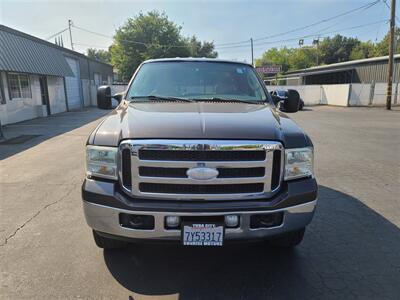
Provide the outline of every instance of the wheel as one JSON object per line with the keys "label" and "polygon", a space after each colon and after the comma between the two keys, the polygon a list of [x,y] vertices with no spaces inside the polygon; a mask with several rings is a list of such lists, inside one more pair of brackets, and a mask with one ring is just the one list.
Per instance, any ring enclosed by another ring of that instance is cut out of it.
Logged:
{"label": "wheel", "polygon": [[114,239],[107,238],[98,234],[97,232],[93,230],[93,234],[94,240],[96,244],[99,248],[108,249],[116,249],[125,247],[127,244],[126,242]]}
{"label": "wheel", "polygon": [[301,229],[296,231],[290,232],[272,239],[269,241],[271,245],[278,247],[288,248],[292,248],[300,244],[303,239],[305,231],[305,227]]}

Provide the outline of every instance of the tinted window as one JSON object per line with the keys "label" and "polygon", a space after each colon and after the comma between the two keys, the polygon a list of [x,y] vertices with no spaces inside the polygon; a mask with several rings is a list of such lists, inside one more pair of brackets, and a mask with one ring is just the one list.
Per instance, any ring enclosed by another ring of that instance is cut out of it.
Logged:
{"label": "tinted window", "polygon": [[151,95],[158,96],[164,96],[181,97],[193,99],[210,98],[215,97],[227,99],[253,100],[256,101],[265,100],[266,96],[262,87],[253,69],[249,66],[241,64],[212,62],[155,62],[153,63],[146,63],[142,65],[133,82],[128,93],[128,98],[132,97],[147,96]]}

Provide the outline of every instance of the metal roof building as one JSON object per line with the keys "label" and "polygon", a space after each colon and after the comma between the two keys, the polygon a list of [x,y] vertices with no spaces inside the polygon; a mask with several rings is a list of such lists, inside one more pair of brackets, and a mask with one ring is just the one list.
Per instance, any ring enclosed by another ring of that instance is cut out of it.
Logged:
{"label": "metal roof building", "polygon": [[7,71],[12,71],[26,73],[59,76],[72,76],[73,74],[61,51],[44,43],[36,42],[30,38],[29,39],[24,37],[19,34],[11,33],[9,28],[0,25],[0,47],[1,51],[0,58],[0,70]]}
{"label": "metal roof building", "polygon": [[[322,84],[362,83],[372,83],[387,82],[387,76],[388,56],[384,56],[382,57],[377,57],[350,61],[314,67],[287,72],[283,74],[283,78],[278,80],[286,80],[286,85],[299,85]],[[394,55],[394,68],[393,79],[395,83],[399,83],[400,73],[400,54]],[[275,77],[271,77],[266,79],[269,81],[273,81]]]}
{"label": "metal roof building", "polygon": [[105,83],[111,84],[113,80],[113,71],[112,66],[89,58],[82,54],[51,43],[0,24],[0,116],[2,124],[12,123],[28,119],[82,108],[96,103],[95,95],[98,86]]}

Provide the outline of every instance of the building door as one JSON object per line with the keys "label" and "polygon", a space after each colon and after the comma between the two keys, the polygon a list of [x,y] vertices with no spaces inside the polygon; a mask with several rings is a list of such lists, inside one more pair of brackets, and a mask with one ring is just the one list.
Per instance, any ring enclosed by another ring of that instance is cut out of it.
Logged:
{"label": "building door", "polygon": [[97,87],[101,86],[102,82],[101,83],[101,78],[100,74],[96,73],[94,73],[94,80],[96,88],[99,88]]}
{"label": "building door", "polygon": [[80,74],[79,63],[77,60],[67,57],[66,56],[66,60],[70,67],[74,75],[73,77],[65,77],[65,80],[67,96],[68,110],[77,110],[82,108],[83,107],[83,103],[81,95],[81,89]]}
{"label": "building door", "polygon": [[42,105],[46,105],[47,111],[47,115],[50,115],[51,113],[50,109],[49,96],[48,90],[47,77],[45,76],[40,76],[39,79],[40,85],[40,89],[41,95]]}

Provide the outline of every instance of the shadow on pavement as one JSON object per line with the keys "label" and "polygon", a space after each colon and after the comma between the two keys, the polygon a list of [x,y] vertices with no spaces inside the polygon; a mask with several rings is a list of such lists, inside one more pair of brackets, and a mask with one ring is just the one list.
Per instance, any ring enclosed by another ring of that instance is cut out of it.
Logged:
{"label": "shadow on pavement", "polygon": [[39,118],[3,126],[3,132],[6,139],[11,140],[15,138],[22,138],[25,136],[37,136],[22,143],[0,143],[0,160],[7,158],[37,145],[49,139],[73,130],[83,126],[100,118],[110,111],[105,110],[101,110],[94,108],[88,108],[82,111],[62,113],[43,118]]}
{"label": "shadow on pavement", "polygon": [[397,227],[353,197],[321,185],[318,208],[314,219],[308,228],[303,243],[291,252],[271,248],[265,243],[233,244],[218,248],[185,248],[175,245],[134,245],[124,250],[104,251],[105,262],[110,272],[121,285],[136,294],[157,296],[179,294],[179,299],[342,299],[359,298],[396,299],[400,293],[399,275],[400,269],[400,231]]}

